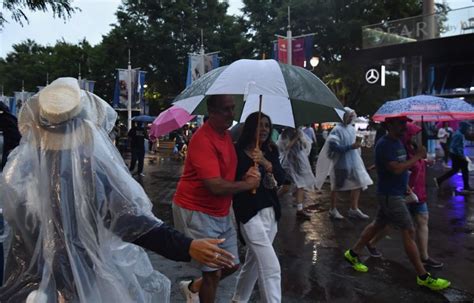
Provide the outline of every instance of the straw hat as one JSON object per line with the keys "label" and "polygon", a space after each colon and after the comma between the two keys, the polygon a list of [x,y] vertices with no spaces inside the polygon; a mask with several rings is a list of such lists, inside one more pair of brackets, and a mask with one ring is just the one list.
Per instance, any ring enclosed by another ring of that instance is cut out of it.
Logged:
{"label": "straw hat", "polygon": [[59,124],[75,117],[82,111],[81,96],[81,91],[77,80],[73,78],[59,78],[43,89],[39,94],[38,100],[40,111],[40,116],[51,124]]}
{"label": "straw hat", "polygon": [[21,111],[19,117],[19,127],[20,131],[27,141],[38,146],[44,150],[66,150],[78,147],[85,144],[91,144],[93,135],[93,127],[94,125],[108,132],[113,126],[117,115],[113,109],[104,101],[95,95],[80,89],[77,79],[71,78],[59,78],[46,87],[39,93],[34,96],[26,102]]}

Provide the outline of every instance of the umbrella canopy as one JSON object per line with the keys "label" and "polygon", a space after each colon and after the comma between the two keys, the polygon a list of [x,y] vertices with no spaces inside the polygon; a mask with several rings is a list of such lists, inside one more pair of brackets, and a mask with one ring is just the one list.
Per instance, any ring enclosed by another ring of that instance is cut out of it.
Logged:
{"label": "umbrella canopy", "polygon": [[150,123],[154,121],[155,119],[155,117],[153,116],[144,115],[140,115],[132,118],[132,121],[141,122]]}
{"label": "umbrella canopy", "polygon": [[262,111],[271,117],[273,123],[293,127],[313,122],[319,122],[340,121],[344,111],[342,105],[328,87],[317,77],[311,72],[305,69],[291,65],[281,64],[274,60],[251,60],[244,59],[233,62],[232,64],[215,69],[204,75],[183,91],[175,100],[175,105],[185,108],[189,112],[195,114],[207,114],[205,101],[208,95],[233,95],[236,102],[235,120],[243,122],[250,113],[258,111],[259,105],[259,96],[263,95]]}
{"label": "umbrella canopy", "polygon": [[420,95],[393,101],[389,101],[382,105],[374,115],[373,118],[374,121],[383,121],[387,118],[391,117],[406,116],[416,122],[425,121],[443,121],[466,120],[470,120],[474,119],[474,107],[470,104],[460,99],[452,99],[426,95]]}
{"label": "umbrella canopy", "polygon": [[185,109],[175,106],[173,106],[166,110],[161,113],[152,123],[150,131],[150,135],[156,138],[163,135],[170,133],[172,131],[180,128],[195,117],[194,115],[190,115]]}

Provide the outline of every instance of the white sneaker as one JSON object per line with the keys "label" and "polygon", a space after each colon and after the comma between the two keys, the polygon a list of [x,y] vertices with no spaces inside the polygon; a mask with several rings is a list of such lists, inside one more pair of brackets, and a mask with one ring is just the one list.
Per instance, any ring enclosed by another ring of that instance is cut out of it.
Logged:
{"label": "white sneaker", "polygon": [[344,219],[344,217],[338,212],[337,208],[334,208],[329,210],[329,214],[332,218],[337,219]]}
{"label": "white sneaker", "polygon": [[179,284],[181,291],[186,300],[186,303],[199,303],[199,293],[194,293],[189,289],[189,285],[190,285],[192,281],[190,280],[182,280],[184,281],[180,281]]}
{"label": "white sneaker", "polygon": [[353,218],[368,219],[369,217],[368,215],[364,214],[361,210],[357,208],[358,209],[349,209],[348,212],[348,216],[352,217]]}

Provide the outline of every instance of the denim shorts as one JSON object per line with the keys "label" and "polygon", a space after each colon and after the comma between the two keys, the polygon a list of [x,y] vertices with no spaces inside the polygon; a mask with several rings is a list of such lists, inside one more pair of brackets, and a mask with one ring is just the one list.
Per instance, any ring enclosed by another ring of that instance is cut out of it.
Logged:
{"label": "denim shorts", "polygon": [[384,226],[389,224],[399,229],[404,230],[414,228],[414,226],[411,215],[404,197],[402,196],[396,196],[378,195],[377,198],[379,205],[375,220],[375,224]]}
{"label": "denim shorts", "polygon": [[429,212],[428,208],[427,203],[409,203],[407,204],[410,214],[413,216],[420,214],[428,214]]}
{"label": "denim shorts", "polygon": [[[175,228],[189,237],[193,239],[209,238],[220,239],[222,238],[227,239],[218,246],[235,256],[234,264],[239,264],[237,240],[237,236],[235,228],[230,215],[222,217],[217,217],[206,214],[202,212],[190,210],[181,207],[174,203],[172,203],[173,216]],[[203,272],[211,272],[219,269],[209,267],[192,260],[191,264]]]}

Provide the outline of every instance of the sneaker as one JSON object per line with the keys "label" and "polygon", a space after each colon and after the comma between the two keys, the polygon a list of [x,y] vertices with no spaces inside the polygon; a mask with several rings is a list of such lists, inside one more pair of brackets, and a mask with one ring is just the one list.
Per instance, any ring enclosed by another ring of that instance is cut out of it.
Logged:
{"label": "sneaker", "polygon": [[369,216],[365,214],[358,208],[356,209],[349,209],[348,214],[348,216],[353,218],[368,219],[369,217]]}
{"label": "sneaker", "polygon": [[435,178],[437,177],[433,178],[435,187],[438,188],[439,188],[439,182],[437,178]]}
{"label": "sneaker", "polygon": [[186,300],[186,303],[199,303],[199,293],[195,293],[190,290],[189,287],[192,281],[190,280],[186,280],[184,281],[180,281],[179,284],[181,291]]}
{"label": "sneaker", "polygon": [[441,290],[449,287],[451,283],[450,281],[440,278],[436,278],[432,276],[428,273],[427,279],[423,280],[418,276],[417,277],[417,283],[418,285],[426,287],[432,290]]}
{"label": "sneaker", "polygon": [[372,258],[373,257],[378,258],[382,257],[382,255],[380,251],[377,251],[379,250],[375,247],[372,247],[368,245],[366,245],[366,248]]}
{"label": "sneaker", "polygon": [[368,267],[361,262],[359,261],[358,257],[355,257],[351,255],[350,250],[347,250],[344,254],[344,258],[351,264],[354,269],[355,270],[359,272],[366,272],[368,271]]}
{"label": "sneaker", "polygon": [[144,177],[146,175],[143,173],[138,174],[142,177]]}
{"label": "sneaker", "polygon": [[422,260],[423,265],[426,267],[436,268],[440,268],[443,267],[444,264],[441,262],[435,260],[431,258],[429,258],[425,260]]}
{"label": "sneaker", "polygon": [[304,210],[301,210],[296,212],[296,217],[299,219],[306,220],[310,220],[311,218],[311,214]]}
{"label": "sneaker", "polygon": [[342,220],[340,219],[344,219],[344,217],[338,212],[337,208],[334,208],[329,210],[329,214],[332,218]]}

